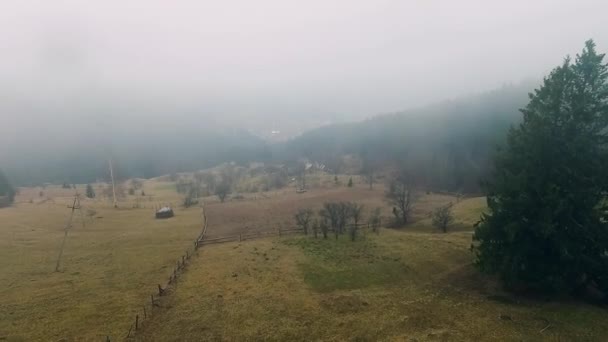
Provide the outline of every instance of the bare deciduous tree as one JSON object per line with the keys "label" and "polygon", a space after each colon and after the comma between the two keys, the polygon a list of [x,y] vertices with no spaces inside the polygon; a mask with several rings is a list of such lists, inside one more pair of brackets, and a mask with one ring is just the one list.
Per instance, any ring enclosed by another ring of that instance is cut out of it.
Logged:
{"label": "bare deciduous tree", "polygon": [[315,218],[312,224],[312,229],[315,240],[318,236],[318,232],[320,227],[319,226],[319,220]]}
{"label": "bare deciduous tree", "polygon": [[297,213],[296,213],[294,217],[297,225],[303,229],[305,235],[309,234],[308,233],[308,228],[314,215],[313,211],[310,209],[299,209]]}
{"label": "bare deciduous tree", "polygon": [[184,207],[187,208],[194,205],[198,204],[198,188],[196,187],[191,187],[185,197],[183,203]]}
{"label": "bare deciduous tree", "polygon": [[369,186],[369,190],[373,190],[374,177],[374,173],[375,169],[372,161],[368,158],[364,158],[363,160],[362,173],[364,175],[365,179]]}
{"label": "bare deciduous tree", "polygon": [[363,215],[364,209],[364,205],[356,203],[357,202],[351,202],[350,205],[351,216],[353,220],[355,225],[357,225],[361,219]]}
{"label": "bare deciduous tree", "polygon": [[326,239],[328,238],[328,234],[329,226],[327,220],[328,219],[322,218],[321,219],[319,222],[319,227],[323,235],[323,238]]}
{"label": "bare deciduous tree", "polygon": [[132,179],[131,180],[131,188],[138,190],[142,188],[143,184],[143,183],[140,179],[134,178]]}
{"label": "bare deciduous tree", "polygon": [[388,189],[386,193],[386,197],[390,204],[393,205],[393,213],[398,223],[403,225],[407,223],[409,218],[413,202],[413,192],[411,188],[411,184],[409,178],[405,172],[402,172],[390,181]]}
{"label": "bare deciduous tree", "polygon": [[301,161],[297,163],[296,170],[296,171],[300,184],[300,189],[306,189],[306,162]]}
{"label": "bare deciduous tree", "polygon": [[339,229],[339,233],[344,233],[345,229],[349,222],[352,216],[351,203],[349,202],[341,202],[337,203]]}
{"label": "bare deciduous tree", "polygon": [[221,170],[221,181],[215,185],[215,194],[217,195],[221,202],[224,202],[226,197],[231,193],[236,178],[235,173],[234,166],[228,165]]}
{"label": "bare deciduous tree", "polygon": [[381,209],[382,208],[378,207],[372,211],[369,219],[369,223],[372,227],[372,231],[377,233],[381,224]]}
{"label": "bare deciduous tree", "polygon": [[452,223],[454,219],[452,213],[452,203],[449,203],[448,205],[440,207],[433,211],[432,216],[432,222],[434,226],[440,229],[446,234],[448,226]]}
{"label": "bare deciduous tree", "polygon": [[323,208],[319,212],[319,216],[323,217],[326,223],[330,226],[333,231],[337,234],[339,233],[339,226],[340,222],[339,213],[339,207],[337,203],[329,202],[323,203]]}
{"label": "bare deciduous tree", "polygon": [[215,192],[215,188],[217,184],[217,180],[215,174],[210,172],[204,172],[206,173],[201,173],[199,177],[204,184],[206,185],[208,191],[211,193]]}
{"label": "bare deciduous tree", "polygon": [[215,186],[215,193],[223,204],[224,200],[225,202],[226,197],[230,194],[231,190],[231,186],[230,185],[227,181],[223,180],[220,183]]}

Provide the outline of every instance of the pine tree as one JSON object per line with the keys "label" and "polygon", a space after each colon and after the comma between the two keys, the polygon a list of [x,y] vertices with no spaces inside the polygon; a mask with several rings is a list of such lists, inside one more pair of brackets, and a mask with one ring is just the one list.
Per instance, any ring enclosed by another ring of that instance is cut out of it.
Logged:
{"label": "pine tree", "polygon": [[489,213],[483,215],[477,227],[472,248],[476,255],[476,265],[484,272],[498,274],[508,287],[546,292],[573,292],[593,285],[608,294],[608,230],[605,199],[608,188],[608,179],[605,175],[608,165],[608,68],[603,62],[604,54],[596,54],[594,41],[588,41],[582,52],[573,62],[568,58],[545,78],[541,87],[530,94],[530,102],[522,111],[525,120],[517,127],[511,129],[505,149],[499,152],[495,161],[495,169],[492,179],[485,185],[488,197]]}
{"label": "pine tree", "polygon": [[91,184],[87,184],[86,189],[86,197],[89,198],[95,198],[96,195],[94,190]]}
{"label": "pine tree", "polygon": [[350,177],[347,185],[348,187],[352,187],[353,186],[353,182],[352,177]]}

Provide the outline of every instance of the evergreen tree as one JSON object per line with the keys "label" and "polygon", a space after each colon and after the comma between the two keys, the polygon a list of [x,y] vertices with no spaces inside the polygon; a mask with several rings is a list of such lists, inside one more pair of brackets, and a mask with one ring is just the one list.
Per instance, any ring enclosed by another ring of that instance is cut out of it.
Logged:
{"label": "evergreen tree", "polygon": [[496,157],[493,178],[485,185],[488,197],[489,213],[483,215],[477,227],[472,248],[476,255],[476,265],[484,272],[499,275],[507,287],[546,292],[571,292],[593,286],[608,294],[608,231],[605,198],[608,188],[608,179],[605,175],[608,165],[608,68],[603,62],[604,54],[596,54],[594,41],[588,41],[582,52],[573,62],[568,58],[545,78],[542,86],[531,94],[529,104],[522,110],[524,122],[509,132],[507,145]]}
{"label": "evergreen tree", "polygon": [[91,184],[87,184],[86,189],[86,197],[89,198],[95,198],[96,195],[94,190]]}
{"label": "evergreen tree", "polygon": [[4,200],[0,199],[0,207],[7,206],[13,203],[15,195],[16,195],[16,191],[7,178],[4,173],[0,169],[0,197],[4,198]]}
{"label": "evergreen tree", "polygon": [[354,186],[353,185],[352,175],[349,179],[347,186],[350,187]]}

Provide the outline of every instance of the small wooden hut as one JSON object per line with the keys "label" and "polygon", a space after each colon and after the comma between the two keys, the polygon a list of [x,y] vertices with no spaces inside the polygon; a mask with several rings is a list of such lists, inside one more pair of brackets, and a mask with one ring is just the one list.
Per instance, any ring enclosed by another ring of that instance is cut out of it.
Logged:
{"label": "small wooden hut", "polygon": [[156,219],[164,219],[173,217],[174,215],[173,209],[171,207],[165,206],[166,207],[162,207],[156,211],[155,215]]}

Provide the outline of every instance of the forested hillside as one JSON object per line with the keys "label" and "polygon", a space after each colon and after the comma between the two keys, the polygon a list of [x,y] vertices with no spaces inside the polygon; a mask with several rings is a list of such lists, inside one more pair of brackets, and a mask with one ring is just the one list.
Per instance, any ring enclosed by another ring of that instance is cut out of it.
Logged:
{"label": "forested hillside", "polygon": [[389,115],[381,115],[363,122],[327,126],[306,133],[290,141],[276,153],[284,158],[303,157],[324,163],[331,169],[339,171],[340,165],[336,162],[341,155],[352,154],[361,157],[363,164],[362,173],[372,169],[377,171],[397,166],[408,171],[413,181],[430,189],[456,191],[478,191],[479,181],[488,171],[489,160],[498,145],[503,141],[510,126],[521,119],[519,108],[523,107],[527,101],[527,94],[534,89],[530,82],[517,85],[505,86],[492,92]]}
{"label": "forested hillside", "polygon": [[165,131],[158,131],[151,133],[145,131],[108,135],[103,139],[92,139],[86,143],[67,146],[59,152],[41,145],[23,155],[12,156],[2,167],[15,185],[30,185],[46,183],[88,183],[99,179],[110,180],[108,161],[112,157],[115,176],[121,179],[136,177],[150,178],[175,172],[188,171],[210,167],[229,161],[246,162],[244,161],[267,159],[269,155],[267,146],[263,140],[241,130],[215,131],[208,129],[198,131],[194,130],[177,130],[169,128]]}
{"label": "forested hillside", "polygon": [[174,172],[189,171],[213,166],[225,162],[269,161],[278,163],[291,162],[304,158],[327,165],[331,171],[340,171],[340,161],[344,155],[358,155],[363,162],[363,167],[352,172],[379,172],[397,166],[406,169],[416,183],[429,189],[470,192],[479,190],[479,180],[487,172],[490,155],[504,138],[509,126],[520,119],[519,109],[525,105],[528,93],[534,89],[530,83],[508,86],[486,93],[392,114],[380,115],[362,122],[335,124],[312,130],[289,141],[272,145],[240,128],[217,129],[203,121],[182,122],[164,126],[126,128],[105,132],[93,129],[81,133],[83,143],[70,144],[68,139],[59,147],[52,142],[21,146],[8,156],[1,166],[15,185],[28,185],[46,183],[85,183],[100,179],[109,179],[108,158],[112,157],[118,178],[139,177],[153,177]]}

